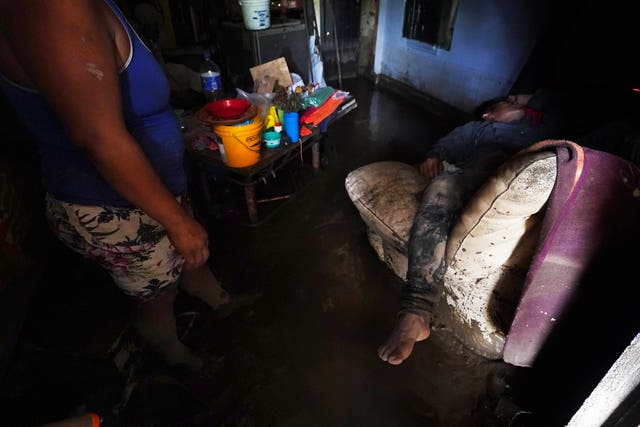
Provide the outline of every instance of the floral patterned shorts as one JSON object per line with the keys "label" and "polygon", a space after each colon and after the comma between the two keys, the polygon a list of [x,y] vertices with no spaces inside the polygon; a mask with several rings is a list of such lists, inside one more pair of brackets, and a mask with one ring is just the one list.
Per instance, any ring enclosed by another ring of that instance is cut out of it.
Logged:
{"label": "floral patterned shorts", "polygon": [[48,223],[53,232],[63,243],[74,251],[94,261],[107,270],[117,285],[125,294],[142,301],[151,299],[163,293],[176,283],[181,273],[184,260],[171,244],[163,227],[140,209],[128,207],[78,205],[60,201],[47,194],[46,199],[46,212]]}

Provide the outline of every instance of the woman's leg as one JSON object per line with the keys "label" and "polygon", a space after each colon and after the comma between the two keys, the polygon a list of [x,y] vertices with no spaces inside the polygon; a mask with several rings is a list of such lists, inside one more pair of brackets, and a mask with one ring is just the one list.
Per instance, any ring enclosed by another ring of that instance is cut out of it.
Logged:
{"label": "woman's leg", "polygon": [[92,260],[109,272],[116,285],[127,295],[136,300],[133,326],[142,339],[170,365],[181,364],[197,370],[203,363],[177,336],[174,303],[177,291],[177,284],[182,268],[182,259],[176,252],[161,226],[139,209],[120,207],[86,206],[66,203],[47,195],[47,214],[50,226],[55,235],[72,250]]}
{"label": "woman's leg", "polygon": [[133,324],[136,331],[150,347],[154,351],[162,357],[168,365],[184,365],[193,369],[199,369],[202,365],[202,360],[198,357],[184,344],[180,341],[177,335],[176,320],[174,310],[174,304],[177,288],[173,287],[162,294],[150,300],[136,303]]}
{"label": "woman's leg", "polygon": [[224,318],[232,314],[236,310],[241,307],[251,305],[261,298],[263,292],[257,291],[252,291],[237,293],[230,295],[222,286],[208,266],[205,265],[195,270],[183,271],[180,282],[181,289],[193,296],[197,297],[209,305],[216,313],[218,318]]}
{"label": "woman's leg", "polygon": [[193,270],[183,270],[181,277],[180,284],[181,289],[193,296],[198,298],[208,304],[211,308],[215,310],[230,302],[230,295],[221,285],[207,264]]}

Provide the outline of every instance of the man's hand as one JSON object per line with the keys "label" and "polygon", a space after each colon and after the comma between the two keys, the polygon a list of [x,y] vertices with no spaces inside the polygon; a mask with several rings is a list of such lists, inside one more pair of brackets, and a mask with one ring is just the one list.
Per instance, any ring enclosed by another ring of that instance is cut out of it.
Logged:
{"label": "man's hand", "polygon": [[517,105],[526,106],[533,95],[531,94],[512,94],[507,97],[507,101]]}
{"label": "man's hand", "polygon": [[418,168],[420,173],[427,178],[432,179],[442,172],[444,169],[443,163],[438,154],[430,154],[423,162],[419,164]]}

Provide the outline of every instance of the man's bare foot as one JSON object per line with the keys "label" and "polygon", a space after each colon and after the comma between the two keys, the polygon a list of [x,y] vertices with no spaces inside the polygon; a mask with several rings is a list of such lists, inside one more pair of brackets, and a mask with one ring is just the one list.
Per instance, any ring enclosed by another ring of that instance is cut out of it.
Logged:
{"label": "man's bare foot", "polygon": [[398,365],[411,355],[415,342],[424,340],[428,338],[430,334],[430,327],[421,316],[410,313],[406,313],[397,321],[391,333],[384,344],[378,348],[378,354],[381,359],[393,365]]}

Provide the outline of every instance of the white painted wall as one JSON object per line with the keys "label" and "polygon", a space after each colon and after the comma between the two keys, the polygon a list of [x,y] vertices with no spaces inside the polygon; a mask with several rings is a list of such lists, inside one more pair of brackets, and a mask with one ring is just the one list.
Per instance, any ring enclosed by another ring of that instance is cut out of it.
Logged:
{"label": "white painted wall", "polygon": [[640,359],[640,334],[637,334],[631,343],[614,363],[606,374],[568,423],[566,427],[600,427],[605,424],[610,416],[634,390],[640,383],[640,367],[638,363]]}
{"label": "white painted wall", "polygon": [[404,1],[396,0],[380,0],[378,26],[374,66],[374,72],[402,82],[469,114],[481,102],[496,96],[506,95],[518,76],[528,57],[542,28],[533,11],[541,6],[534,0],[461,0],[455,23],[452,43],[450,51],[435,49],[431,46],[403,38],[402,29]]}

